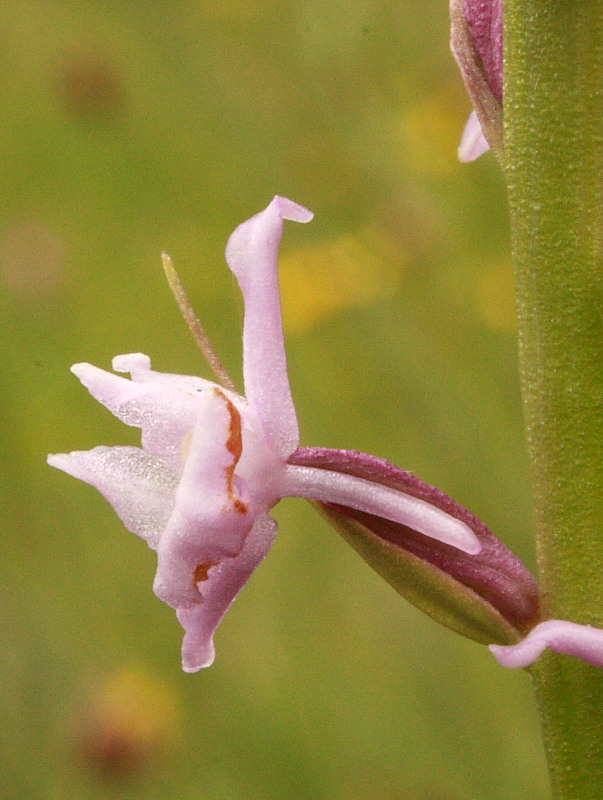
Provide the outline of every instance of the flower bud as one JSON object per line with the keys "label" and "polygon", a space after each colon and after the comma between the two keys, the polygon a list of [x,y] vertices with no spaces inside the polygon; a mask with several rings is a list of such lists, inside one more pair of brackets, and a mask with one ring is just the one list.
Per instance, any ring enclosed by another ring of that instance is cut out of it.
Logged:
{"label": "flower bud", "polygon": [[503,101],[503,33],[502,0],[451,0],[451,48],[460,70],[475,111],[469,118],[459,150],[460,161],[471,161],[491,147],[501,159],[503,152],[502,111]]}
{"label": "flower bud", "polygon": [[442,492],[384,460],[358,452],[301,447],[289,459],[289,463],[345,473],[404,493],[431,505],[468,526],[477,537],[481,545],[480,553],[471,554],[426,536],[402,524],[340,505],[319,504],[326,517],[365,560],[407,600],[445,626],[481,643],[515,644],[539,621],[538,588],[531,574],[519,559],[498,540],[481,521]]}

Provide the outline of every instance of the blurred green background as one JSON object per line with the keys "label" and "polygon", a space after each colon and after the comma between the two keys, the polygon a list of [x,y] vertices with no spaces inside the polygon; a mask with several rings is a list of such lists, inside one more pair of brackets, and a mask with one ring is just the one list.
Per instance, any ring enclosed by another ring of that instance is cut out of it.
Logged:
{"label": "blurred green background", "polygon": [[82,359],[108,369],[113,355],[142,350],[160,371],[208,374],[164,283],[158,254],[168,249],[218,350],[236,378],[240,376],[241,300],[222,256],[229,232],[280,192],[315,210],[313,224],[288,227],[282,249],[282,280],[290,374],[305,444],[362,449],[388,458],[442,488],[484,519],[531,567],[534,563],[527,468],[522,437],[508,235],[503,185],[492,155],[461,167],[455,151],[470,106],[448,49],[447,4],[442,0],[90,0],[4,0],[0,7],[0,294],[2,305],[1,483],[3,520],[0,592],[0,796],[4,798],[178,798],[182,800],[510,800],[547,798],[547,779],[530,685],[526,675],[501,670],[486,649],[440,628],[398,598],[303,501],[285,501],[276,509],[282,532],[272,553],[236,603],[216,637],[217,663],[194,677],[180,672],[181,631],[172,611],[150,593],[156,558],[93,489],[45,466],[45,453],[136,442],[136,432],[118,423],[79,386],[68,366]]}

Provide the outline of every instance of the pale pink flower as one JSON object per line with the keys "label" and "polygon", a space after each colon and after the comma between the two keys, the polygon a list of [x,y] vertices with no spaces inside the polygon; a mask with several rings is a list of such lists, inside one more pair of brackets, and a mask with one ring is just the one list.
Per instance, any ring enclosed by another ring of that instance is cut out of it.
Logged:
{"label": "pale pink flower", "polygon": [[282,325],[277,259],[285,219],[308,223],[313,214],[285,198],[276,197],[266,209],[238,227],[228,242],[226,258],[244,296],[243,365],[245,397],[202,378],[154,372],[148,357],[139,353],[115,357],[112,369],[131,374],[131,381],[83,362],[71,368],[90,393],[123,422],[142,429],[142,447],[98,447],[89,451],[50,455],[48,463],[96,487],[107,498],[128,529],[142,537],[159,557],[153,591],[175,609],[185,630],[182,667],[189,673],[210,665],[214,658],[213,636],[226,611],[271,547],[278,527],[269,512],[284,497],[302,497],[355,510],[396,523],[447,545],[452,550],[475,555],[482,546],[468,523],[428,501],[370,479],[324,467],[289,462],[299,443],[298,424],[288,379]]}
{"label": "pale pink flower", "polygon": [[106,447],[49,456],[48,463],[96,487],[107,498],[128,529],[143,538],[159,557],[153,591],[175,609],[185,631],[182,668],[189,673],[210,665],[214,658],[213,635],[229,607],[271,547],[278,527],[269,512],[283,497],[300,497],[317,501],[344,536],[395,588],[438,621],[478,641],[500,641],[490,648],[503,666],[517,667],[530,665],[547,646],[603,667],[603,630],[555,620],[538,623],[538,594],[535,582],[524,566],[480,521],[440,491],[383,460],[353,451],[299,448],[299,430],[287,374],[278,279],[278,251],[286,219],[307,223],[313,214],[285,198],[276,197],[265,210],[237,228],[227,245],[226,258],[244,296],[243,365],[245,396],[203,378],[154,372],[147,356],[140,354],[118,356],[112,361],[115,372],[130,372],[130,380],[84,363],[71,368],[91,394],[126,424],[142,429],[142,447]]}
{"label": "pale pink flower", "polygon": [[403,595],[443,624],[481,642],[499,641],[490,648],[502,665],[513,667],[530,665],[547,646],[603,667],[603,630],[555,620],[539,623],[538,589],[529,571],[479,520],[440,491],[384,460],[354,451],[299,447],[299,430],[287,374],[278,279],[278,253],[285,219],[308,223],[313,214],[285,198],[276,197],[266,209],[238,227],[228,242],[226,258],[244,296],[243,365],[245,396],[203,378],[154,372],[147,356],[140,354],[118,356],[112,361],[115,372],[130,372],[131,380],[84,363],[71,368],[90,393],[123,422],[142,430],[142,447],[116,446],[49,456],[48,463],[96,487],[111,504],[128,529],[143,538],[159,557],[153,591],[175,609],[185,631],[182,668],[189,673],[210,665],[214,658],[213,635],[229,607],[271,547],[278,527],[269,512],[284,496],[314,499],[357,551]]}

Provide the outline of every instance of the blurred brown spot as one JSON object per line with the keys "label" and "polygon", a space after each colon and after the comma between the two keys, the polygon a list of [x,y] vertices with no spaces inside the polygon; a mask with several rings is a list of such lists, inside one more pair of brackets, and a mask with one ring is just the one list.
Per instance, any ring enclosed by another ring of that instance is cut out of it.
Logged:
{"label": "blurred brown spot", "polygon": [[95,772],[107,779],[123,778],[138,772],[146,759],[146,755],[138,742],[131,736],[130,732],[119,726],[112,728],[105,726],[93,732],[91,725],[89,730],[85,732],[79,744],[82,760]]}
{"label": "blurred brown spot", "polygon": [[14,293],[32,298],[41,297],[53,293],[61,283],[64,275],[65,253],[63,243],[54,231],[43,222],[33,219],[23,219],[14,221],[0,232],[0,282]]}
{"label": "blurred brown spot", "polygon": [[81,52],[64,56],[59,65],[58,76],[59,93],[69,109],[80,116],[97,118],[113,116],[123,110],[126,94],[123,77],[117,66],[108,56],[97,53]]}
{"label": "blurred brown spot", "polygon": [[143,670],[129,667],[116,673],[92,689],[82,702],[76,714],[73,739],[76,754],[80,763],[99,778],[108,781],[124,781],[147,773],[158,766],[178,737],[179,723],[179,713],[175,695],[172,689]]}

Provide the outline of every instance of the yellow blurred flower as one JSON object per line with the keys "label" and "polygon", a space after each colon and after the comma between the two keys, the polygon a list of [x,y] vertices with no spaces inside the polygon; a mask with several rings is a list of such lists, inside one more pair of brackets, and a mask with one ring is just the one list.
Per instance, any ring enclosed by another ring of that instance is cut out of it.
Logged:
{"label": "yellow blurred flower", "polygon": [[457,157],[457,147],[464,122],[458,113],[456,103],[445,93],[439,93],[422,98],[404,110],[400,122],[400,132],[405,162],[418,172],[429,177],[446,177],[461,169]]}
{"label": "yellow blurred flower", "polygon": [[302,333],[320,323],[348,309],[369,306],[394,294],[399,286],[402,268],[406,265],[407,256],[400,248],[399,243],[390,239],[386,232],[373,225],[369,225],[355,234],[301,248],[281,258],[280,277],[285,326],[288,333]]}
{"label": "yellow blurred flower", "polygon": [[92,690],[88,698],[84,699],[76,722],[75,745],[81,760],[102,777],[114,779],[144,771],[161,757],[178,738],[180,726],[180,712],[175,691],[145,669],[137,666],[128,666],[111,675]]}

